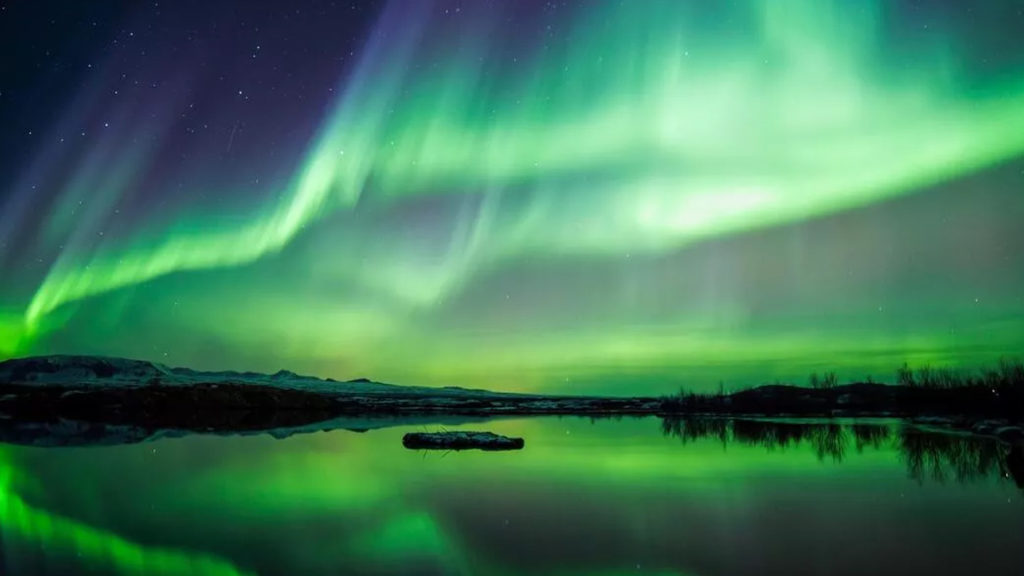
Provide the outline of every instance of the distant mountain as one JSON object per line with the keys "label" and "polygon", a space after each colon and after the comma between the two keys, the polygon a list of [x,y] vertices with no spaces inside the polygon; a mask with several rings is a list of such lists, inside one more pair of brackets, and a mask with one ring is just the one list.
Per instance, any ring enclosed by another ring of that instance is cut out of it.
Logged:
{"label": "distant mountain", "polygon": [[346,382],[299,375],[285,369],[270,375],[252,372],[221,371],[211,372],[199,371],[187,368],[172,368],[162,364],[149,361],[111,357],[76,355],[51,355],[11,359],[0,363],[0,384],[65,387],[116,388],[150,385],[186,386],[203,384],[271,385],[278,388],[293,389],[315,392],[370,393],[393,393],[399,389],[411,391],[426,388],[402,387],[376,382],[363,378]]}

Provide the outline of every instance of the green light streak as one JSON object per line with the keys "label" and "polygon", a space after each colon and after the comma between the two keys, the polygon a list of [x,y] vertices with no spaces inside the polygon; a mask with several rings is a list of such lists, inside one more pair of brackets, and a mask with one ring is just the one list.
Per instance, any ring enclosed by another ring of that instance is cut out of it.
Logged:
{"label": "green light streak", "polygon": [[[50,554],[74,560],[92,569],[99,569],[108,574],[124,575],[177,576],[188,574],[199,576],[244,576],[248,573],[237,568],[227,561],[211,556],[177,550],[144,546],[125,539],[115,534],[74,521],[31,506],[12,490],[13,469],[0,461],[0,531],[5,539],[38,543]],[[0,457],[7,458],[0,452]]]}
{"label": "green light streak", "polygon": [[24,319],[22,314],[17,312],[11,313],[0,310],[0,356],[12,356],[18,352],[21,347],[21,336],[24,325]]}
{"label": "green light streak", "polygon": [[469,575],[474,573],[467,564],[462,551],[449,537],[430,513],[423,511],[402,513],[386,520],[377,530],[355,538],[349,544],[350,554],[369,563],[381,562],[382,558],[399,566],[417,565],[422,566],[426,563],[436,564],[447,574]]}
{"label": "green light streak", "polygon": [[[801,220],[890,198],[1006,160],[1024,151],[1024,85],[1008,82],[992,91],[998,98],[970,97],[955,48],[937,31],[920,42],[911,56],[892,56],[879,47],[883,5],[792,1],[742,3],[740,25],[724,34],[699,31],[686,6],[676,3],[612,4],[578,17],[564,41],[535,58],[522,75],[503,72],[499,62],[475,60],[489,45],[481,33],[464,42],[473,56],[449,54],[434,73],[415,72],[426,41],[412,35],[373,52],[346,85],[346,91],[281,198],[244,225],[210,231],[185,224],[153,242],[105,248],[90,254],[67,253],[49,273],[25,310],[23,337],[30,341],[40,331],[42,319],[61,306],[175,272],[239,266],[279,251],[325,214],[350,208],[360,197],[371,203],[396,203],[407,197],[442,192],[474,195],[504,189],[534,195],[528,209],[477,225],[475,246],[443,267],[428,288],[408,294],[420,305],[432,303],[491,262],[530,253],[625,253],[632,250],[665,251],[698,239]],[[371,273],[367,284],[396,285],[393,275],[375,281]]]}

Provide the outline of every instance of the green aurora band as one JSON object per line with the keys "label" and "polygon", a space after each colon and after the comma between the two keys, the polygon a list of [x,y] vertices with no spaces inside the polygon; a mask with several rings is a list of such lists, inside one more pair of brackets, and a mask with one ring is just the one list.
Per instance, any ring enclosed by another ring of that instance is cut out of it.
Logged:
{"label": "green aurora band", "polygon": [[[406,15],[419,25],[399,27],[380,19],[388,40],[371,39],[365,57],[341,86],[341,95],[284,190],[243,221],[218,219],[198,212],[148,227],[139,237],[64,249],[22,311],[0,311],[0,355],[42,352],[41,339],[62,329],[85,301],[177,273],[229,269],[272,259],[308,232],[360,211],[378,214],[408,206],[419,198],[473,196],[480,203],[454,220],[449,248],[441,257],[420,257],[405,247],[368,249],[350,238],[331,253],[329,267],[359,288],[336,296],[329,323],[269,301],[260,320],[288,335],[300,329],[365,357],[361,369],[398,366],[393,373],[427,383],[482,371],[513,356],[483,350],[477,366],[455,369],[453,354],[431,348],[458,349],[467,339],[433,343],[416,319],[442,306],[480,277],[529,258],[624,258],[669,254],[696,242],[803,221],[893,199],[1014,159],[1024,153],[1024,78],[1014,73],[981,83],[969,75],[957,37],[938,25],[899,45],[886,41],[885,3],[794,0],[749,0],[729,4],[727,29],[708,29],[693,4],[678,2],[608,3],[574,14],[566,32],[511,64],[499,55],[498,15],[479,13],[471,29],[452,39],[434,14]],[[757,359],[777,348],[813,350],[816,336],[791,334],[770,345],[700,331],[671,334],[627,325],[592,333],[524,338],[516,365],[569,374],[568,365],[603,356],[626,366],[659,365],[667,354],[684,353],[692,357]],[[142,152],[108,158],[72,177],[70,187],[101,179],[104,195],[121,196],[146,160]],[[417,361],[371,350],[373,343],[388,338],[434,356]],[[907,357],[927,359],[930,343],[906,345]],[[239,336],[241,328],[225,337],[246,346],[256,342]],[[380,294],[373,303],[357,301],[362,290]],[[379,237],[389,233],[384,227],[362,231]],[[224,322],[247,322],[225,311]]]}
{"label": "green aurora band", "polygon": [[211,556],[178,550],[148,547],[127,540],[115,534],[33,507],[27,503],[12,489],[12,477],[16,469],[12,467],[9,456],[0,450],[0,532],[6,544],[0,547],[2,564],[5,568],[18,572],[18,548],[14,546],[38,546],[54,557],[70,560],[89,569],[101,570],[105,574],[129,576],[158,575],[176,576],[186,574],[201,576],[246,576],[250,573],[238,569],[225,560]]}

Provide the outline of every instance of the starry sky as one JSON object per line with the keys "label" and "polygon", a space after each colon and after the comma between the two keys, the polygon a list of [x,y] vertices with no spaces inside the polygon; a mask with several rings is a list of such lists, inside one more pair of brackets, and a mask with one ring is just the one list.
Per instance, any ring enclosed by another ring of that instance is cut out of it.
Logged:
{"label": "starry sky", "polygon": [[811,370],[835,370],[841,379],[889,380],[902,362],[972,368],[1021,353],[1024,335],[1024,5],[1017,1],[732,0],[727,2],[343,1],[257,2],[228,1],[78,2],[0,0],[0,32],[5,52],[0,77],[0,357],[50,353],[85,353],[134,357],[201,369],[290,370],[321,376],[543,392],[641,394],[805,380]]}

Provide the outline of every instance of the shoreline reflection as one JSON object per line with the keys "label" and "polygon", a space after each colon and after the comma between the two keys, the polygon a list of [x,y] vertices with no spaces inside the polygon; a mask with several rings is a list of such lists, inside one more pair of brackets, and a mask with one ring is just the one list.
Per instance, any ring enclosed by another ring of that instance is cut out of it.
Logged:
{"label": "shoreline reflection", "polygon": [[950,480],[960,483],[973,482],[991,478],[1012,482],[1024,492],[1024,452],[1019,445],[1012,446],[993,439],[957,433],[940,433],[922,430],[903,422],[893,423],[805,422],[751,419],[705,418],[663,418],[661,424],[663,435],[680,439],[684,445],[703,439],[717,439],[725,447],[732,443],[762,447],[769,451],[784,450],[807,444],[819,460],[842,463],[853,449],[858,454],[870,450],[895,449],[906,466],[909,477],[920,483],[927,481],[944,483]]}

